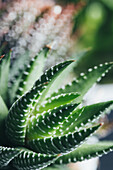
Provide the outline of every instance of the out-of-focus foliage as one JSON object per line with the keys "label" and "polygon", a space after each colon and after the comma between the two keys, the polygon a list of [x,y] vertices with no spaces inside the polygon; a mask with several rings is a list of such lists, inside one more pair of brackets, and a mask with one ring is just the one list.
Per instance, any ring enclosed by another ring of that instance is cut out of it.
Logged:
{"label": "out-of-focus foliage", "polygon": [[[84,70],[101,62],[109,61],[113,60],[113,1],[111,0],[99,0],[101,1],[95,0],[89,0],[89,1],[84,10],[83,10],[79,20],[79,25],[77,29],[79,28],[79,34],[81,35],[79,39],[77,44],[76,44],[79,49],[86,47],[91,47],[92,49],[81,61],[76,71],[80,72]],[[109,76],[106,77],[107,82],[111,82],[109,81],[113,80],[109,78],[113,77],[113,72],[111,72],[110,71]],[[78,69],[79,67],[79,71]]]}

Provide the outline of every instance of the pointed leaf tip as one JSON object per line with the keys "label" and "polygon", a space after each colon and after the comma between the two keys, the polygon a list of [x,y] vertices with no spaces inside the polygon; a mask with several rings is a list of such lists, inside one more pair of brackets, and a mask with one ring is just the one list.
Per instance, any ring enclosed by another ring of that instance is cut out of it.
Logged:
{"label": "pointed leaf tip", "polygon": [[47,44],[46,47],[47,48],[50,50],[52,49],[52,45],[51,44]]}
{"label": "pointed leaf tip", "polygon": [[101,142],[100,142],[93,144],[88,144],[86,143],[82,145],[78,148],[70,153],[67,154],[62,156],[63,157],[59,157],[55,162],[55,164],[67,164],[71,162],[76,163],[78,161],[82,161],[92,159],[90,158],[100,157],[104,154],[106,154],[110,152],[111,151],[113,151],[113,142],[109,142],[103,141]]}
{"label": "pointed leaf tip", "polygon": [[1,59],[5,57],[5,55],[1,55],[0,58]]}
{"label": "pointed leaf tip", "polygon": [[100,123],[100,126],[103,126],[104,124],[104,122]]}

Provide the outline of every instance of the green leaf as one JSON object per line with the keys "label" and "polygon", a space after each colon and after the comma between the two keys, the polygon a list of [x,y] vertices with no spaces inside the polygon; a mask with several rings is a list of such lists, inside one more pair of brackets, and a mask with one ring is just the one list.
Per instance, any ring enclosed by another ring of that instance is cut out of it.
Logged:
{"label": "green leaf", "polygon": [[108,152],[113,151],[113,142],[104,141],[105,142],[99,142],[95,144],[84,144],[72,152],[59,158],[57,159],[59,160],[56,160],[55,164],[67,164],[71,162],[74,162],[87,160],[95,157],[99,157],[103,155],[103,154],[107,154]]}
{"label": "green leaf", "polygon": [[55,79],[54,83],[51,88],[51,90],[49,90],[49,96],[62,86],[62,83],[63,85],[65,81],[66,83],[67,78],[71,73],[72,72],[74,67],[76,63],[75,60],[72,59],[71,62],[73,63],[71,64],[66,68],[64,68],[66,69],[61,72],[63,73],[59,75],[58,79]]}
{"label": "green leaf", "polygon": [[100,81],[101,78],[105,76],[106,72],[107,74],[108,72],[112,67],[113,65],[112,61],[111,63],[100,64],[99,66],[94,66],[93,70],[92,68],[88,69],[88,72],[86,74],[82,73],[81,74],[78,78],[79,79],[75,80],[71,83],[70,83],[64,87],[58,90],[58,92],[52,94],[52,97],[60,94],[65,93],[77,92],[81,94],[78,100],[79,103],[81,101],[83,97],[96,81]]}
{"label": "green leaf", "polygon": [[9,102],[9,106],[11,106],[13,104],[17,89],[18,89],[19,84],[21,80],[22,72],[24,70],[19,69],[21,70],[18,70],[18,74],[17,75],[15,74],[13,78],[9,81],[8,86],[8,92],[10,101]]}
{"label": "green leaf", "polygon": [[108,101],[106,102],[98,103],[91,105],[85,106],[82,112],[78,117],[76,123],[75,121],[75,126],[79,128],[80,127],[86,126],[88,124],[94,124],[94,122],[98,120],[100,117],[101,116],[109,112],[109,108],[111,110],[112,107],[113,109],[113,101]]}
{"label": "green leaf", "polygon": [[16,95],[17,95],[15,100],[21,96],[27,91],[31,89],[35,81],[42,75],[44,67],[45,61],[47,54],[47,53],[49,49],[46,47],[44,48],[40,51],[38,55],[31,59],[30,63],[27,65],[21,77],[21,80],[19,84],[19,88],[17,90]]}
{"label": "green leaf", "polygon": [[4,53],[3,52],[6,46],[6,42],[4,42],[0,48],[0,55],[1,57]]}
{"label": "green leaf", "polygon": [[70,105],[66,105],[58,107],[59,108],[54,108],[53,110],[49,110],[48,112],[45,111],[41,114],[38,113],[36,116],[33,116],[29,119],[27,129],[26,140],[30,140],[40,138],[50,137],[55,135],[57,128],[59,128],[59,127],[63,122],[72,112],[78,105],[78,104],[71,105],[70,103]]}
{"label": "green leaf", "polygon": [[16,60],[14,60],[12,65],[11,65],[9,77],[9,82],[14,80],[15,79],[15,75],[19,75],[21,69],[21,75],[23,71],[25,68],[25,64],[26,66],[29,62],[31,58],[30,59],[30,54],[27,50],[24,55],[23,53],[21,56],[21,54],[14,59]]}
{"label": "green leaf", "polygon": [[36,88],[33,88],[31,91],[27,93],[18,100],[13,104],[9,111],[9,113],[6,120],[6,134],[9,139],[9,141],[15,145],[16,144],[21,145],[21,146],[25,144],[25,139],[27,123],[27,119],[28,119],[31,113],[33,108],[33,104],[34,104],[32,100],[39,97],[40,93],[45,87],[43,85]]}
{"label": "green leaf", "polygon": [[[14,103],[9,112],[6,122],[6,133],[10,141],[14,144],[23,145],[25,144],[25,140],[27,123],[30,117],[30,116],[38,114],[37,113],[36,107],[45,99],[45,96],[51,88],[51,86],[54,82],[54,81],[62,72],[66,67],[74,61],[67,61],[63,63],[61,63],[59,64],[47,71],[41,76],[39,80],[37,80],[32,89],[24,95],[18,100]],[[48,80],[48,84],[47,82]]]}
{"label": "green leaf", "polygon": [[12,79],[10,81],[9,87],[9,91],[11,102],[12,104],[13,100],[19,99],[18,98],[21,96],[27,91],[31,89],[35,81],[42,75],[44,67],[47,54],[48,50],[48,48],[43,48],[38,54],[38,55],[31,59],[27,65],[24,65],[24,69],[22,70],[18,70],[18,74],[14,75]]}
{"label": "green leaf", "polygon": [[8,90],[7,92],[8,88],[8,79],[9,69],[10,63],[10,59],[11,51],[7,56],[3,57],[0,61],[0,94],[4,101],[7,102],[8,97],[7,96]]}
{"label": "green leaf", "polygon": [[0,97],[0,145],[5,144],[6,143],[5,132],[5,120],[8,114],[8,110],[7,107],[4,102],[1,96]]}
{"label": "green leaf", "polygon": [[51,154],[65,154],[71,151],[76,148],[84,142],[84,140],[85,140],[95,132],[100,126],[101,125],[97,125],[97,126],[82,130],[78,132],[72,133],[74,132],[64,135],[65,136],[51,137],[42,139],[36,138],[38,139],[34,139],[30,141],[27,141],[27,146],[31,149],[35,151],[40,153]]}
{"label": "green leaf", "polygon": [[[85,128],[87,126],[92,126],[96,120],[97,121],[103,114],[105,114],[109,112],[109,109],[113,108],[113,101],[107,101],[109,102],[104,102],[91,105],[83,107],[84,108],[78,109],[77,109],[74,111],[72,113],[68,118],[66,122],[66,119],[56,132],[57,134],[61,135],[61,130],[66,134],[70,132],[71,131],[72,131]],[[66,126],[67,128],[64,127]],[[59,130],[60,128],[60,132]]]}
{"label": "green leaf", "polygon": [[68,94],[63,94],[53,97],[47,101],[46,101],[38,108],[37,106],[37,109],[38,113],[42,113],[44,111],[48,111],[50,109],[54,109],[56,107],[60,107],[58,106],[64,105],[70,103],[76,98],[80,95],[77,93],[66,93]]}
{"label": "green leaf", "polygon": [[21,153],[16,157],[15,158],[12,162],[12,165],[18,169],[21,170],[27,169],[25,170],[33,169],[31,170],[36,169],[41,169],[48,166],[49,165],[55,161],[58,157],[56,154],[56,156],[52,155],[49,155],[37,153],[31,151],[23,148]]}
{"label": "green leaf", "polygon": [[0,168],[1,168],[8,165],[21,151],[19,148],[13,148],[0,146]]}
{"label": "green leaf", "polygon": [[47,88],[45,89],[41,96],[39,102],[38,100],[38,105],[39,105],[45,101],[45,100],[48,96],[49,95],[51,94],[54,86],[56,87],[56,83],[59,79],[60,78],[61,80],[61,76],[64,76],[62,75],[64,70],[71,64],[75,61],[71,60],[70,61],[66,61],[57,65],[53,67],[52,67],[42,75],[38,81],[37,80],[34,86],[39,86],[41,84],[46,83]]}

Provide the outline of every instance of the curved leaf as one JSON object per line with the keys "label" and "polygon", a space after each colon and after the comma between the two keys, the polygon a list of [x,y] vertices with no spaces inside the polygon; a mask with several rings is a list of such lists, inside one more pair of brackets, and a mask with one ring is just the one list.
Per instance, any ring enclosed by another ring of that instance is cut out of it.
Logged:
{"label": "curved leaf", "polygon": [[15,100],[21,96],[27,91],[31,89],[35,81],[42,75],[44,67],[45,62],[44,62],[46,58],[48,50],[50,50],[46,47],[44,48],[42,48],[44,49],[40,51],[38,55],[31,59],[28,65],[26,65],[26,67],[21,77],[21,80],[18,87],[20,87],[17,90],[16,94],[16,98]]}
{"label": "curved leaf", "polygon": [[110,142],[106,141],[102,141],[104,142],[99,142],[95,144],[84,144],[72,152],[59,158],[57,158],[59,159],[55,161],[55,164],[67,164],[71,162],[74,162],[87,160],[95,157],[99,157],[103,155],[103,154],[107,154],[108,152],[113,151],[113,142],[111,141],[112,142],[108,141]]}
{"label": "curved leaf", "polygon": [[26,170],[24,169],[28,170],[41,169],[49,165],[55,161],[58,157],[59,156],[50,155],[42,154],[33,152],[29,150],[23,148],[21,153],[16,157],[15,158],[12,162],[12,165],[18,169],[21,170]]}
{"label": "curved leaf", "polygon": [[50,101],[46,101],[38,108],[37,106],[38,113],[42,113],[44,111],[48,111],[50,109],[55,109],[53,108],[58,107],[62,105],[63,107],[63,105],[71,103],[74,99],[78,97],[80,95],[77,93],[69,93],[65,94],[62,94],[58,96],[53,97],[50,99],[48,100]]}
{"label": "curved leaf", "polygon": [[25,143],[26,129],[27,125],[27,121],[32,111],[33,107],[33,100],[36,103],[35,99],[39,97],[41,92],[45,88],[43,85],[36,88],[34,88],[29,92],[27,93],[14,103],[9,111],[9,113],[6,120],[6,134],[10,142],[17,145],[17,144],[23,146]]}
{"label": "curved leaf", "polygon": [[73,60],[69,60],[71,61],[66,61],[57,65],[53,67],[52,67],[42,75],[38,81],[37,80],[34,86],[39,86],[41,84],[46,83],[47,87],[43,93],[42,94],[39,101],[38,100],[38,105],[39,105],[44,102],[48,95],[50,95],[52,92],[53,85],[54,87],[56,82],[59,78],[59,77],[61,78],[62,73],[68,66],[74,62]]}
{"label": "curved leaf", "polygon": [[48,112],[45,111],[41,114],[38,113],[36,116],[32,116],[29,120],[28,123],[26,136],[26,140],[30,140],[39,138],[43,138],[42,139],[46,137],[53,136],[55,135],[56,131],[63,122],[72,112],[78,105],[78,104],[71,105],[70,103],[70,105],[66,105],[58,107],[59,108],[54,108],[53,110],[49,110]]}
{"label": "curved leaf", "polygon": [[96,81],[100,81],[102,77],[104,77],[107,72],[108,74],[109,69],[111,69],[113,65],[112,61],[111,63],[100,64],[99,66],[94,66],[93,70],[92,68],[88,69],[88,72],[86,74],[82,73],[80,75],[77,79],[78,80],[75,80],[71,83],[70,83],[64,87],[58,90],[58,92],[52,94],[52,97],[60,94],[65,93],[77,92],[81,94],[78,101],[79,102],[81,101],[83,97],[86,93],[92,86]]}
{"label": "curved leaf", "polygon": [[8,79],[9,71],[10,61],[10,57],[11,53],[10,53],[1,59],[0,60],[0,94],[4,101],[7,102],[7,96],[8,90],[7,92],[8,88]]}
{"label": "curved leaf", "polygon": [[[94,124],[94,122],[96,122],[100,117],[101,116],[104,114],[108,113],[109,109],[113,108],[113,101],[107,101],[109,102],[104,102],[91,105],[87,106],[82,107],[84,108],[78,109],[77,109],[74,111],[72,113],[68,118],[66,122],[65,120],[63,123],[56,132],[57,134],[61,135],[61,131],[60,133],[61,129],[64,133],[65,134],[70,133],[68,132],[72,131],[85,128],[86,126],[90,126]],[[60,132],[59,130],[60,128]],[[65,128],[66,127],[68,128]]]}
{"label": "curved leaf", "polygon": [[[65,68],[73,62],[74,61],[67,61],[63,63],[61,63],[59,64],[47,71],[41,76],[39,80],[37,80],[32,89],[24,95],[18,100],[14,103],[9,112],[6,122],[6,133],[11,143],[21,145],[23,146],[25,144],[25,140],[27,123],[30,117],[31,116],[38,113],[37,112],[36,107],[45,99],[46,95],[50,89],[51,85],[55,82],[54,81]],[[48,80],[48,84],[47,82]]]}
{"label": "curved leaf", "polygon": [[76,148],[83,143],[85,139],[86,139],[94,133],[100,126],[99,124],[98,126],[97,126],[90,128],[82,130],[78,132],[72,133],[71,132],[68,134],[63,136],[53,137],[46,138],[42,139],[36,138],[38,139],[34,139],[30,141],[27,141],[27,146],[31,149],[35,151],[40,153],[53,154],[65,154],[71,151]]}
{"label": "curved leaf", "polygon": [[21,149],[17,148],[13,148],[0,146],[0,168],[1,168],[8,165],[21,151]]}
{"label": "curved leaf", "polygon": [[10,99],[9,103],[10,107],[14,101],[15,95],[18,88],[18,86],[21,80],[22,72],[24,70],[19,69],[21,70],[18,70],[18,74],[13,75],[15,76],[10,80],[9,79],[8,88],[8,94]]}

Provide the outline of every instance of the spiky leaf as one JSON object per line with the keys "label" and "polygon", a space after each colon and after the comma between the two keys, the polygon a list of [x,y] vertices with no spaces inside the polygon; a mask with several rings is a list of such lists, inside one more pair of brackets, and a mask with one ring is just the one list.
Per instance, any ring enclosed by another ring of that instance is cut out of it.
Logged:
{"label": "spiky leaf", "polygon": [[74,162],[86,160],[96,157],[99,157],[103,155],[103,154],[107,154],[108,152],[113,151],[113,142],[104,141],[105,142],[99,142],[95,144],[84,144],[72,152],[59,158],[55,163],[58,164],[67,164],[71,162]]}
{"label": "spiky leaf", "polygon": [[[15,74],[16,76],[19,75],[19,72],[21,75],[24,69],[26,64],[28,64],[31,58],[30,59],[30,55],[28,51],[26,51],[25,54],[21,54],[15,58],[12,65],[11,65],[9,77],[9,82],[13,81],[15,78]],[[20,71],[21,69],[21,73]]]}
{"label": "spiky leaf", "polygon": [[100,126],[99,124],[98,126],[97,126],[90,128],[82,130],[78,132],[72,133],[70,132],[69,134],[62,136],[55,137],[55,136],[47,138],[42,139],[36,138],[38,139],[34,139],[30,141],[27,141],[27,144],[29,148],[35,151],[40,153],[53,154],[61,154],[59,153],[65,154],[71,151],[76,148],[81,144],[82,144],[85,139],[86,139],[96,131]]}
{"label": "spiky leaf", "polygon": [[66,93],[77,92],[81,94],[79,98],[79,101],[81,101],[83,97],[86,93],[92,86],[96,81],[100,81],[101,77],[105,76],[105,75],[108,71],[113,65],[112,61],[111,63],[100,64],[99,66],[95,66],[92,70],[92,68],[88,69],[88,72],[86,74],[82,73],[81,74],[78,78],[71,83],[67,85],[61,89],[59,89],[57,93],[52,94],[52,96],[55,96],[62,93]]}
{"label": "spiky leaf", "polygon": [[42,154],[33,152],[29,150],[23,148],[21,153],[12,161],[12,165],[18,169],[21,170],[26,170],[24,169],[28,170],[41,169],[49,165],[54,162],[57,158],[59,156],[50,155]]}
{"label": "spiky leaf", "polygon": [[24,145],[25,143],[26,130],[27,124],[27,120],[32,112],[33,106],[33,99],[35,100],[36,96],[38,99],[40,92],[45,88],[41,86],[40,86],[35,89],[34,87],[30,92],[29,92],[23,96],[18,100],[14,103],[9,111],[9,113],[6,120],[6,132],[7,136],[11,142],[11,143],[20,145]]}
{"label": "spiky leaf", "polygon": [[49,137],[54,136],[54,135],[61,124],[63,124],[63,122],[72,112],[78,105],[78,104],[71,105],[70,103],[70,105],[66,105],[58,107],[59,108],[54,108],[53,110],[49,110],[48,112],[45,111],[40,114],[39,113],[35,116],[31,116],[31,117],[28,122],[26,137],[26,140],[30,140],[39,138],[42,139],[46,137]]}
{"label": "spiky leaf", "polygon": [[15,148],[6,147],[0,146],[0,168],[1,168],[8,165],[21,151],[21,149]]}
{"label": "spiky leaf", "polygon": [[41,76],[39,80],[37,80],[32,89],[24,95],[18,100],[14,103],[9,112],[6,122],[6,131],[7,135],[11,141],[12,142],[20,145],[20,144],[24,145],[25,144],[25,140],[26,132],[27,122],[30,116],[34,114],[37,114],[37,105],[38,105],[43,102],[44,98],[45,99],[48,92],[51,88],[51,86],[58,77],[67,66],[71,64],[74,61],[67,61],[63,63],[61,63],[59,64],[47,71]]}
{"label": "spiky leaf", "polygon": [[64,105],[70,103],[76,98],[80,95],[77,93],[66,93],[68,94],[63,94],[53,97],[47,101],[44,102],[46,103],[44,103],[39,107],[37,107],[37,109],[38,113],[42,113],[44,111],[48,111],[50,108],[50,110],[55,108],[56,107],[60,107],[58,106]]}
{"label": "spiky leaf", "polygon": [[28,64],[24,66],[24,70],[18,70],[18,74],[14,76],[12,80],[10,80],[10,86],[9,90],[11,101],[12,104],[13,100],[15,100],[21,96],[27,91],[31,89],[35,81],[42,75],[43,71],[46,58],[48,50],[48,48],[45,48],[41,50],[35,57],[30,60]]}
{"label": "spiky leaf", "polygon": [[27,91],[31,89],[35,81],[42,75],[44,67],[45,60],[47,55],[47,53],[49,49],[45,47],[44,49],[40,51],[38,55],[31,59],[30,63],[27,65],[26,66],[24,71],[21,77],[21,80],[19,84],[19,89],[18,87],[16,94],[18,99],[21,96]]}
{"label": "spiky leaf", "polygon": [[[66,122],[66,119],[63,123],[56,132],[57,134],[61,135],[61,131],[62,130],[64,133],[65,134],[70,133],[68,132],[72,131],[85,128],[86,126],[90,126],[95,123],[94,122],[98,120],[100,116],[102,116],[104,114],[108,113],[109,109],[113,108],[113,101],[107,101],[109,102],[104,102],[91,105],[83,107],[84,108],[78,109],[77,109],[74,111],[72,113],[68,118]],[[67,128],[64,127],[66,126]],[[59,129],[60,129],[61,129],[60,131]]]}
{"label": "spiky leaf", "polygon": [[22,72],[21,68],[19,71],[18,69],[18,74],[15,74],[13,78],[9,81],[8,86],[8,94],[10,99],[9,104],[10,107],[13,103],[14,101],[14,99],[16,96],[15,95],[18,88],[19,84],[21,80]]}
{"label": "spiky leaf", "polygon": [[69,65],[73,63],[73,60],[69,60],[71,61],[66,61],[57,65],[53,67],[52,67],[42,75],[38,81],[37,80],[34,86],[39,86],[41,84],[46,83],[47,87],[41,96],[39,101],[38,104],[38,105],[44,102],[47,96],[50,95],[52,90],[55,85],[56,87],[56,83],[60,76],[61,79],[61,77],[63,72]]}

